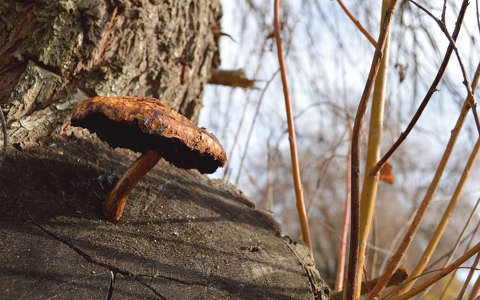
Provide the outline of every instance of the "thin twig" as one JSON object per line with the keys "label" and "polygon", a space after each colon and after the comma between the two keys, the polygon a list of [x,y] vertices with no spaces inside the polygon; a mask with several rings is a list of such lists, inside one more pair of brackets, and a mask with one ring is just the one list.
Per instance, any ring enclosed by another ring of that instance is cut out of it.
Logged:
{"label": "thin twig", "polygon": [[381,27],[380,33],[366,84],[356,113],[352,135],[352,141],[351,154],[352,158],[351,171],[351,230],[349,259],[348,278],[346,289],[346,300],[353,300],[359,288],[357,275],[358,251],[359,247],[360,201],[360,143],[361,129],[368,101],[379,69],[380,63],[391,22],[393,13],[397,0],[392,0],[386,11]]}
{"label": "thin twig", "polygon": [[[344,133],[339,137],[337,142],[332,144],[331,149],[333,153],[325,157],[325,158],[318,162],[319,169],[322,169],[323,171],[319,176],[316,181],[315,188],[310,194],[312,195],[307,207],[307,216],[311,217],[310,216],[312,210],[314,206],[318,206],[315,200],[321,198],[320,196],[323,191],[322,186],[324,179],[326,179],[330,164],[334,161],[334,160],[340,156],[335,152],[344,142]],[[323,210],[321,206],[319,206],[320,210]],[[351,139],[347,140],[350,144]],[[294,120],[297,120],[297,117],[294,117]],[[350,134],[351,137],[351,131]]]}
{"label": "thin twig", "polygon": [[437,282],[442,278],[449,274],[451,272],[459,268],[465,262],[480,251],[480,243],[477,243],[473,248],[468,251],[454,262],[447,267],[443,269],[437,274],[429,278],[414,288],[403,294],[397,297],[395,297],[391,300],[403,300],[408,299],[418,294],[424,290],[431,285]]}
{"label": "thin twig", "polygon": [[[271,77],[266,83],[266,84],[263,89],[257,102],[256,108],[253,119],[248,132],[247,139],[241,158],[239,168],[235,182],[235,185],[238,185],[242,172],[243,166],[247,153],[255,125],[257,119],[259,115],[260,109],[263,102],[263,99],[269,86],[276,76],[280,71],[281,70],[278,70],[273,73]],[[231,170],[226,180],[227,181],[228,181],[231,173]],[[241,128],[239,126],[239,132]],[[232,151],[233,153],[233,149],[232,147]]]}
{"label": "thin twig", "polygon": [[306,214],[302,187],[298,160],[294,125],[287,80],[285,63],[284,59],[280,33],[279,8],[279,0],[275,0],[274,7],[274,27],[278,58],[280,66],[282,82],[286,108],[290,147],[292,167],[292,173],[295,189],[297,209],[299,215],[300,223],[304,240],[309,247],[310,251],[310,256],[313,261],[314,257],[308,225],[308,219]]}
{"label": "thin twig", "polygon": [[[375,174],[382,168],[385,163],[403,142],[414,127],[419,119],[434,93],[437,91],[437,87],[441,80],[444,74],[454,48],[451,42],[447,49],[442,62],[436,75],[430,87],[421,103],[407,127],[400,135],[400,136],[390,148],[383,156],[373,168],[371,169],[370,174]],[[464,0],[461,8],[458,15],[456,22],[455,28],[452,35],[453,40],[456,41],[462,25],[463,24],[463,20],[469,1]]]}
{"label": "thin twig", "polygon": [[[458,300],[464,299],[463,298],[463,297],[467,289],[475,271],[477,270],[476,268],[479,263],[480,257],[480,253],[477,253],[477,255],[472,266],[471,267],[469,273],[466,278],[464,283],[457,297]],[[477,279],[477,281],[479,277],[480,278],[479,276]]]}
{"label": "thin twig", "polygon": [[230,168],[230,164],[234,156],[234,152],[236,148],[237,142],[240,135],[241,130],[243,127],[243,121],[245,120],[246,112],[250,102],[251,97],[248,97],[246,102],[244,103],[242,112],[240,120],[238,124],[236,134],[235,132],[234,138],[232,144],[228,153],[228,157],[231,159],[228,159],[226,164],[224,168],[223,180],[224,182],[228,182],[232,173]]}
{"label": "thin twig", "polygon": [[[478,264],[478,262],[480,258],[480,254],[477,254],[473,263],[472,267],[468,273],[468,275],[463,284],[462,288],[458,294],[457,300],[458,299],[462,299],[465,292],[472,278],[474,272],[474,268],[476,268]],[[444,295],[446,294],[451,281],[455,278],[456,270],[452,275],[448,284],[446,284],[441,296],[442,300]],[[478,198],[476,204],[475,202],[475,206],[472,211],[471,216],[473,216],[473,215],[477,209],[477,208],[480,203],[480,198]],[[471,217],[470,216],[467,223],[470,222]],[[470,243],[473,239],[474,235],[473,233]],[[480,222],[479,222],[476,229],[477,229],[480,224]],[[466,249],[470,248],[469,244]],[[452,255],[448,258],[450,259]]]}
{"label": "thin twig", "polygon": [[[346,256],[346,249],[349,223],[350,219],[351,201],[351,167],[350,169],[351,161],[351,152],[349,147],[348,152],[347,164],[346,185],[346,195],[342,230],[340,247],[338,261],[337,273],[335,287],[335,291],[341,291],[343,288],[344,276]],[[350,135],[351,137],[351,130]]]}
{"label": "thin twig", "polygon": [[[246,113],[252,98],[252,93],[249,93],[246,101],[244,105],[234,138],[232,144],[228,153],[228,157],[230,157],[227,162],[224,168],[223,181],[227,183],[230,179],[232,172],[230,166],[231,161],[234,156],[234,154],[241,131],[243,127],[243,123],[246,117]],[[264,42],[260,49],[261,49],[259,56],[257,65],[256,69],[254,73],[254,78],[257,78],[259,73],[262,68],[263,57],[265,52],[265,48],[266,40]],[[260,113],[256,110],[256,114]]]}
{"label": "thin twig", "polygon": [[[468,300],[474,300],[479,299],[480,293],[480,277],[477,277],[476,281],[475,281],[474,285],[471,290],[470,295],[468,298]],[[478,265],[478,260],[477,263]],[[478,257],[478,254],[477,255]]]}
{"label": "thin twig", "polygon": [[[455,253],[460,244],[466,230],[469,226],[473,217],[475,214],[477,209],[480,204],[480,198],[478,198],[474,207],[471,212],[469,217],[456,241],[454,248],[448,258],[445,262],[443,266],[444,267],[449,264]],[[449,280],[446,285],[445,285],[439,300],[442,300],[446,294],[448,290],[451,283],[455,277],[456,272],[457,271],[453,272]],[[479,257],[477,254],[476,261]],[[465,284],[468,286],[468,283]],[[468,250],[469,246],[467,246]],[[478,265],[478,260],[477,262]]]}
{"label": "thin twig", "polygon": [[376,41],[361,24],[350,12],[347,7],[343,4],[342,0],[336,0],[347,15],[364,36],[365,36],[374,47],[376,47]]}
{"label": "thin twig", "polygon": [[[444,233],[453,212],[459,201],[465,186],[479,153],[480,147],[480,139],[478,139],[470,155],[453,194],[448,205],[443,214],[426,248],[414,269],[410,275],[412,277],[416,276],[422,273],[430,260],[437,247],[440,240]],[[415,279],[408,284],[404,285],[395,292],[394,295],[402,294],[412,287],[415,283]]]}
{"label": "thin twig", "polygon": [[480,34],[480,17],[478,0],[476,0],[476,16],[477,26]]}
{"label": "thin twig", "polygon": [[462,299],[464,294],[467,289],[475,271],[476,271],[476,266],[478,265],[480,258],[480,253],[478,253],[472,265],[465,281],[457,297],[457,299]]}
{"label": "thin twig", "polygon": [[414,215],[412,214],[411,213],[407,220],[405,220],[400,228],[395,235],[391,242],[391,244],[388,250],[389,254],[385,256],[379,270],[379,274],[383,274],[388,262],[389,258],[393,255],[394,251],[397,247],[401,240],[404,234],[408,229],[408,225],[410,224],[413,219]]}
{"label": "thin twig", "polygon": [[[416,280],[431,274],[434,273],[438,273],[444,271],[444,269],[434,269],[425,272],[419,275],[412,278],[407,279],[399,283],[397,286],[400,285],[408,284],[411,280]],[[381,296],[382,297],[377,299],[387,299],[389,300],[393,298],[390,298],[390,297],[392,293],[392,290],[388,290],[388,292]],[[468,267],[466,266],[464,267],[460,266],[455,270],[468,269],[472,269],[472,268],[476,271],[480,271],[480,269],[475,268],[473,265]],[[390,285],[391,284],[387,285],[390,286]]]}
{"label": "thin twig", "polygon": [[476,110],[476,106],[475,97],[472,91],[471,87],[466,71],[465,67],[461,58],[457,47],[455,41],[449,33],[444,23],[425,8],[413,0],[408,0],[415,5],[423,11],[433,19],[439,26],[441,30],[449,40],[454,49],[458,62],[462,72],[462,75],[464,79],[463,83],[467,90],[468,97],[471,107],[478,133],[480,134],[480,121]]}
{"label": "thin twig", "polygon": [[[467,242],[467,244],[464,249],[469,249],[472,243],[477,232],[480,227],[480,222],[478,222],[474,229],[474,230],[467,234],[467,236],[462,239],[461,244],[463,244]],[[452,249],[448,251],[444,254],[440,256],[425,269],[429,270],[433,268],[443,260],[449,257],[453,251],[453,247]],[[467,240],[467,238],[468,239],[468,243]]]}
{"label": "thin twig", "polygon": [[441,17],[441,21],[444,23],[446,22],[445,19],[446,12],[447,0],[444,0],[443,6],[442,9]]}

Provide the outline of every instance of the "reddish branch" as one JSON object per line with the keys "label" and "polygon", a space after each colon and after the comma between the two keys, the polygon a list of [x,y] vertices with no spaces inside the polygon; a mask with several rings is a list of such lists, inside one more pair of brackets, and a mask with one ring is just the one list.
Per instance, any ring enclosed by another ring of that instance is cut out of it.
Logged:
{"label": "reddish branch", "polygon": [[344,275],[345,264],[346,252],[346,248],[348,233],[348,227],[350,218],[351,202],[351,152],[349,148],[347,163],[346,186],[346,196],[344,212],[343,225],[341,239],[341,243],[339,253],[339,260],[338,264],[336,281],[335,286],[335,291],[340,291],[343,289]]}
{"label": "reddish branch", "polygon": [[369,41],[373,46],[376,46],[376,41],[361,24],[350,12],[347,7],[343,4],[342,0],[336,0],[347,15],[355,25],[360,31]]}
{"label": "reddish branch", "polygon": [[382,23],[380,32],[368,77],[357,111],[355,118],[352,137],[351,156],[351,231],[348,276],[348,283],[346,289],[346,299],[353,300],[356,294],[356,289],[359,288],[356,283],[358,281],[356,272],[358,261],[359,237],[360,197],[360,147],[361,129],[368,102],[379,68],[381,59],[383,55],[383,51],[388,34],[393,13],[397,0],[392,0],[386,12]]}
{"label": "reddish branch", "polygon": [[292,173],[294,182],[297,206],[303,238],[307,245],[309,246],[311,259],[313,260],[313,253],[309,230],[308,223],[303,196],[303,190],[302,190],[296,145],[295,132],[293,118],[286,74],[286,70],[280,33],[279,10],[279,0],[275,0],[274,7],[274,24],[275,36],[280,67],[287,116],[292,166]]}

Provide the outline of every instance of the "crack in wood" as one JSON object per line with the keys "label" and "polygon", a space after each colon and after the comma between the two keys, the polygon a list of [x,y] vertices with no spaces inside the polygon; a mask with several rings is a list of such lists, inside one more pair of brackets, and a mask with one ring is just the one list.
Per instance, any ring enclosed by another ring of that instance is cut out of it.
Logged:
{"label": "crack in wood", "polygon": [[[64,244],[73,250],[88,262],[96,265],[100,266],[109,270],[114,274],[120,274],[126,277],[131,278],[154,293],[159,299],[166,300],[167,298],[161,294],[153,287],[143,282],[138,278],[143,277],[150,277],[154,278],[154,276],[147,275],[143,275],[135,274],[127,270],[122,269],[113,265],[99,261],[94,258],[76,246],[64,239],[58,236],[54,233],[50,231],[35,221],[29,213],[29,220],[42,231],[51,237],[60,242]],[[162,278],[167,279],[166,277],[162,276]],[[113,292],[113,285],[111,291]],[[113,280],[111,284],[113,284]]]}
{"label": "crack in wood", "polygon": [[116,278],[116,273],[110,271],[111,277],[110,281],[109,288],[107,296],[107,300],[111,300],[112,298],[114,287],[115,280]]}

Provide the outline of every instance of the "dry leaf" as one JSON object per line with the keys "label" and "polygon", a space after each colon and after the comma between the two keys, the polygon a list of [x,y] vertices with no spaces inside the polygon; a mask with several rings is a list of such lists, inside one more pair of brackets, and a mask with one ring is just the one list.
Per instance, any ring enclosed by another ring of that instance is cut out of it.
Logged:
{"label": "dry leaf", "polygon": [[394,175],[392,172],[392,167],[387,161],[382,168],[380,172],[380,177],[379,179],[389,184],[393,184],[394,182]]}

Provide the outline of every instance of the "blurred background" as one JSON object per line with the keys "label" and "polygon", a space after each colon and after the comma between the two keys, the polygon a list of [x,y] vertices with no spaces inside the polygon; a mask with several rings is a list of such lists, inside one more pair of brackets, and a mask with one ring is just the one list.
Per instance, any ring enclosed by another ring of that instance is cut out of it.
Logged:
{"label": "blurred background", "polygon": [[[353,120],[369,70],[374,48],[348,18],[336,0],[283,0],[280,9],[283,40],[295,122],[302,180],[317,266],[323,277],[332,284],[335,278],[346,194],[345,189],[348,147]],[[285,234],[301,240],[294,194],[284,101],[273,32],[273,1],[253,0],[233,1],[223,0],[222,32],[229,35],[220,39],[221,69],[230,70],[243,69],[247,77],[256,80],[255,89],[234,88],[212,85],[206,87],[200,125],[215,133],[224,146],[229,158],[228,166],[212,176],[235,185],[256,202],[258,207],[272,211],[281,224]],[[389,161],[393,167],[395,181],[393,186],[380,181],[377,197],[376,212],[368,253],[367,268],[369,279],[378,276],[418,205],[422,200],[459,114],[466,92],[458,62],[453,54],[441,84],[413,131]],[[435,77],[449,43],[434,21],[407,1],[401,0],[394,15],[382,147],[383,155],[406,127]],[[424,223],[407,255],[404,265],[411,269],[416,264],[451,196],[478,135],[470,112]],[[479,170],[476,166],[437,252],[433,262],[451,249],[480,194]],[[473,2],[468,10],[457,44],[471,81],[480,58],[479,34]],[[344,1],[344,4],[376,40],[378,34],[381,1]],[[446,25],[452,33],[460,1],[447,1]],[[437,16],[441,15],[443,1],[418,1]],[[476,217],[464,237],[469,238],[478,221]],[[369,119],[368,111],[363,128],[365,145]],[[461,282],[466,273],[459,272],[456,279]],[[457,253],[464,253],[465,242]]]}

